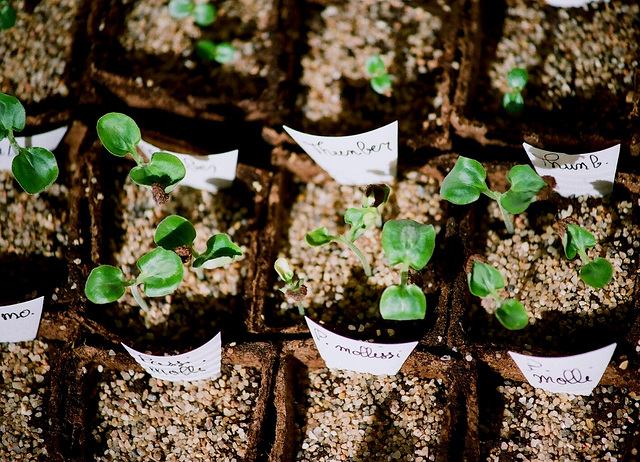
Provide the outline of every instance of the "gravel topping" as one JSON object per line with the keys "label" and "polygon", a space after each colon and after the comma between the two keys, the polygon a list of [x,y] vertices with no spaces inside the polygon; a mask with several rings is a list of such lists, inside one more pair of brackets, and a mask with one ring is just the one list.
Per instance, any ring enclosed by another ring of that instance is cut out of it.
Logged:
{"label": "gravel topping", "polygon": [[[372,264],[373,275],[367,279],[355,254],[344,246],[336,243],[314,248],[305,243],[304,234],[326,225],[330,234],[337,235],[347,232],[349,228],[343,221],[344,212],[351,207],[360,207],[364,188],[352,186],[344,186],[331,182],[324,185],[307,184],[301,186],[301,190],[291,209],[291,221],[288,233],[288,243],[283,244],[279,257],[287,258],[299,277],[305,280],[310,293],[304,303],[307,315],[322,322],[337,324],[348,322],[350,330],[362,331],[369,328],[373,320],[380,319],[378,303],[382,291],[389,285],[399,283],[400,277],[399,267],[391,267],[384,255],[381,244],[381,228],[370,230],[355,241]],[[382,209],[383,222],[392,219],[412,219],[425,224],[433,224],[438,234],[443,216],[440,206],[439,186],[436,180],[418,172],[410,172],[391,186],[392,190],[388,203]],[[299,319],[298,310],[285,300],[276,311],[275,316],[283,320]],[[423,289],[427,292],[436,287],[436,281],[432,281]],[[281,299],[277,288],[282,286],[278,280],[273,291]]]}
{"label": "gravel topping", "polygon": [[[616,202],[609,198],[599,200],[579,197],[575,202],[559,210],[557,220],[573,216],[579,224],[593,234],[597,242],[596,247],[586,250],[589,257],[603,256],[611,262],[613,267],[613,277],[610,283],[602,289],[595,289],[585,284],[578,276],[582,265],[580,259],[569,260],[565,257],[560,237],[553,226],[556,221],[555,213],[540,214],[535,224],[530,222],[531,213],[527,212],[515,216],[516,230],[513,236],[506,235],[496,202],[489,205],[490,222],[487,228],[487,239],[485,256],[493,266],[499,269],[505,278],[506,288],[502,290],[502,296],[519,299],[530,314],[530,324],[535,324],[551,313],[567,313],[566,317],[558,316],[556,328],[565,333],[583,327],[604,326],[613,322],[621,323],[633,307],[637,261],[640,242],[640,229],[637,221],[632,214],[634,204],[627,200]],[[530,328],[518,332],[518,342],[531,342]],[[497,307],[491,298],[481,300],[487,312],[492,313]],[[549,335],[546,340],[555,344],[566,340]],[[482,336],[492,336],[492,332],[483,331]]]}
{"label": "gravel topping", "polygon": [[356,461],[389,460],[424,462],[435,459],[435,448],[439,442],[440,426],[446,403],[444,399],[444,385],[440,379],[427,379],[399,374],[395,376],[378,376],[347,371],[320,369],[316,371],[300,372],[298,379],[302,393],[296,404],[298,417],[295,422],[295,437],[298,451],[294,459],[299,462],[324,462],[343,460]]}
{"label": "gravel topping", "polygon": [[136,460],[169,462],[202,460],[209,461],[239,462],[246,451],[247,430],[250,424],[259,388],[259,372],[251,368],[236,365],[231,368],[223,368],[221,376],[214,380],[190,382],[168,382],[151,378],[147,374],[130,371],[123,371],[114,375],[113,379],[99,383],[98,421],[92,429],[93,440],[101,447],[102,454],[96,454],[96,461],[128,461]]}
{"label": "gravel topping", "polygon": [[77,84],[68,80],[68,66],[72,59],[72,48],[74,44],[74,31],[76,27],[82,1],[76,0],[45,0],[28,3],[36,5],[32,12],[27,12],[24,0],[12,0],[11,4],[17,14],[16,22],[13,27],[0,33],[0,53],[3,63],[0,79],[0,91],[13,95],[23,102],[39,102],[53,96],[66,97]]}
{"label": "gravel topping", "polygon": [[504,409],[497,439],[483,442],[487,455],[486,461],[518,460],[537,461],[623,461],[627,436],[635,427],[639,417],[640,397],[623,389],[601,386],[595,388],[591,396],[581,396],[563,393],[553,393],[534,388],[527,384],[507,381],[497,389],[504,400]]}
{"label": "gravel topping", "polygon": [[47,375],[49,371],[48,356],[48,345],[42,341],[36,340],[31,342],[0,344],[0,369],[2,373],[2,380],[0,390],[0,460],[7,461],[42,461],[47,460],[47,452],[43,435],[43,430],[38,422],[44,422],[43,409]]}

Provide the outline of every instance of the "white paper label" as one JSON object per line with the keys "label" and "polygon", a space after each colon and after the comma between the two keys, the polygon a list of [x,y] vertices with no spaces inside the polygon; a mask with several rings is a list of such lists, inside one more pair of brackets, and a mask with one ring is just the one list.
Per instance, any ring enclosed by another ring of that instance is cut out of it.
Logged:
{"label": "white paper label", "polygon": [[[68,129],[67,125],[48,132],[26,137],[16,137],[16,141],[20,147],[30,147],[35,146],[44,148],[50,151],[54,151],[58,146]],[[16,155],[7,138],[4,138],[0,143],[0,171],[11,171],[11,164],[13,159]]]}
{"label": "white paper label", "polygon": [[235,179],[238,159],[238,150],[217,154],[211,154],[207,156],[200,156],[190,155],[163,150],[143,140],[137,145],[148,158],[151,158],[152,154],[159,151],[166,152],[179,158],[183,163],[186,170],[186,175],[179,185],[188,186],[214,193],[221,189],[230,187]]}
{"label": "white paper label", "polygon": [[193,381],[207,379],[215,377],[221,373],[221,359],[222,355],[221,344],[221,333],[218,333],[214,338],[202,346],[190,352],[171,356],[157,356],[141,353],[123,344],[124,347],[131,355],[152,377],[163,380],[172,381]]}
{"label": "white paper label", "polygon": [[328,368],[333,368],[380,375],[396,375],[399,370],[418,343],[414,342],[390,344],[371,343],[347,338],[336,334],[319,325],[307,317],[304,317],[317,347]]}
{"label": "white paper label", "polygon": [[601,379],[617,345],[615,343],[597,350],[573,356],[559,357],[537,357],[508,352],[528,381],[532,386],[556,393],[569,393],[579,395],[590,395]]}
{"label": "white paper label", "polygon": [[334,137],[311,135],[283,126],[287,132],[314,161],[330,175],[337,183],[345,185],[363,185],[392,182],[397,175],[398,143],[398,122],[396,121],[383,127],[364,133],[355,135]]}
{"label": "white paper label", "polygon": [[587,195],[594,197],[600,197],[610,194],[613,190],[620,149],[619,144],[600,151],[583,154],[567,154],[548,151],[537,148],[526,143],[522,144],[539,176],[552,176],[557,183],[555,189],[561,196],[566,197]]}
{"label": "white paper label", "polygon": [[547,4],[553,7],[564,8],[575,8],[584,6],[590,3],[598,1],[599,0],[546,0]]}
{"label": "white paper label", "polygon": [[12,305],[0,307],[0,343],[5,342],[15,342],[30,341],[36,338],[42,314],[44,301],[44,297],[40,297],[35,299]]}

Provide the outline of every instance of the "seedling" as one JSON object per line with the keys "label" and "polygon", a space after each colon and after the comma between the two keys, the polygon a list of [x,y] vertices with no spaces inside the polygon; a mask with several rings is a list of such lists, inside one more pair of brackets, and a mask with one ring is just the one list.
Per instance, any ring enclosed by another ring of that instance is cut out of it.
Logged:
{"label": "seedling", "polygon": [[221,64],[224,64],[232,61],[235,57],[236,50],[230,42],[222,42],[217,44],[210,40],[199,40],[196,45],[196,54],[202,59],[206,61],[215,61]]}
{"label": "seedling", "polygon": [[0,0],[0,29],[9,29],[15,25],[16,19],[16,13],[11,5],[9,0]]}
{"label": "seedling", "polygon": [[508,233],[513,234],[515,230],[512,215],[524,212],[535,199],[538,192],[547,185],[544,180],[528,165],[516,165],[507,173],[507,178],[511,186],[505,193],[490,190],[486,183],[486,171],[478,161],[460,156],[452,170],[443,181],[440,192],[442,198],[458,205],[464,205],[474,202],[483,194],[497,201]]}
{"label": "seedling", "polygon": [[351,208],[346,211],[344,216],[344,220],[351,228],[349,232],[343,236],[336,236],[330,235],[326,227],[321,227],[311,232],[305,233],[305,239],[308,244],[313,247],[317,247],[325,245],[333,241],[341,243],[345,245],[355,253],[361,262],[366,276],[370,277],[372,273],[371,267],[367,259],[361,250],[353,243],[368,230],[380,224],[381,216],[378,207],[383,206],[387,202],[391,189],[385,185],[371,185],[366,188],[361,208]]}
{"label": "seedling", "polygon": [[123,296],[127,287],[130,287],[133,295],[139,305],[144,311],[148,311],[148,305],[142,297],[138,286],[142,284],[142,289],[148,297],[158,297],[170,294],[180,285],[183,277],[183,264],[179,256],[173,252],[161,248],[157,248],[139,258],[137,263],[140,273],[135,279],[126,281],[122,269],[109,265],[101,265],[92,270],[85,284],[85,294],[90,301],[97,304],[104,304],[114,302]]}
{"label": "seedling", "polygon": [[508,90],[503,97],[503,106],[510,114],[519,114],[522,110],[524,106],[524,100],[522,93],[528,81],[528,72],[522,68],[515,67],[508,72],[507,77]]}
{"label": "seedling", "polygon": [[286,286],[279,289],[288,299],[296,303],[300,316],[304,316],[305,312],[302,300],[307,296],[308,290],[303,280],[297,277],[287,259],[283,258],[278,258],[274,264],[274,268],[281,279],[285,282]]}
{"label": "seedling", "polygon": [[205,27],[211,25],[217,16],[217,11],[215,7],[208,3],[197,3],[192,0],[171,0],[168,5],[169,12],[172,17],[176,19],[184,19],[191,16],[197,25]]}
{"label": "seedling", "polygon": [[59,172],[57,162],[54,155],[46,149],[41,147],[34,147],[22,148],[17,142],[14,135],[14,131],[21,131],[26,125],[26,113],[24,108],[17,98],[0,92],[0,140],[7,138],[16,154],[12,161],[12,173],[22,188],[29,194],[36,194],[45,190],[57,179]]}
{"label": "seedling", "polygon": [[572,259],[579,255],[583,265],[580,271],[580,278],[587,284],[592,287],[599,289],[607,285],[611,280],[613,273],[613,269],[611,263],[604,258],[599,257],[592,261],[587,256],[586,249],[596,246],[596,239],[589,231],[567,220],[558,223],[559,228],[566,257]]}
{"label": "seedling", "polygon": [[376,93],[381,94],[388,95],[392,86],[391,79],[388,73],[387,73],[385,65],[380,55],[372,55],[367,60],[365,65],[366,71],[370,78],[370,83],[372,88]]}
{"label": "seedling", "polygon": [[182,162],[175,156],[165,152],[157,152],[152,155],[151,159],[148,163],[137,151],[137,146],[141,140],[141,133],[135,121],[125,114],[113,112],[101,117],[97,123],[97,130],[99,138],[107,150],[114,155],[120,157],[130,154],[138,165],[132,168],[129,175],[135,183],[152,190],[154,200],[159,204],[167,203],[169,197],[168,193],[184,178],[186,171]]}
{"label": "seedling", "polygon": [[424,319],[426,312],[426,299],[424,293],[417,285],[408,283],[408,275],[409,267],[419,271],[427,264],[433,253],[435,246],[435,231],[433,225],[424,225],[412,220],[390,220],[384,224],[382,232],[382,246],[389,263],[393,266],[401,264],[401,273],[400,284],[387,287],[382,294],[380,302],[380,311],[382,318],[392,320],[413,320]]}
{"label": "seedling", "polygon": [[227,234],[222,233],[214,235],[208,239],[205,251],[200,254],[194,250],[193,245],[197,234],[194,226],[186,218],[176,215],[170,215],[157,225],[154,237],[154,241],[162,248],[173,251],[186,263],[193,259],[192,265],[199,277],[203,279],[202,269],[212,269],[224,266],[234,261],[243,254],[240,247],[233,243]]}
{"label": "seedling", "polygon": [[474,295],[483,298],[489,296],[495,300],[498,305],[495,316],[504,327],[510,330],[519,330],[525,328],[529,322],[529,317],[524,307],[519,301],[512,299],[503,300],[500,296],[497,291],[505,286],[504,279],[500,271],[493,267],[476,259],[471,259],[468,264],[467,268],[468,284],[470,292]]}

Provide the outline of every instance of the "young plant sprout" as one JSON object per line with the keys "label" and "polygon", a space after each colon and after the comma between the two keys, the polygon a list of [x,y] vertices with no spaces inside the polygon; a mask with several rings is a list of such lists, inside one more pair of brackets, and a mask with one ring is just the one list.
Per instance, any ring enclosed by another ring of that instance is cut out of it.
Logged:
{"label": "young plant sprout", "polygon": [[148,311],[148,305],[142,297],[138,286],[142,285],[143,292],[150,297],[158,297],[170,294],[180,285],[183,277],[183,264],[179,256],[173,252],[161,248],[157,248],[139,258],[137,263],[140,273],[136,278],[129,281],[125,280],[124,273],[120,269],[110,265],[101,265],[92,270],[85,284],[85,294],[90,301],[96,304],[104,304],[114,302],[123,296],[127,287],[130,287],[133,295],[139,305],[144,311]]}
{"label": "young plant sprout", "polygon": [[205,27],[211,25],[217,16],[217,11],[215,7],[208,3],[197,3],[193,0],[171,0],[168,5],[169,12],[172,17],[176,19],[184,19],[192,15],[194,21],[197,25]]}
{"label": "young plant sprout", "polygon": [[240,247],[233,243],[227,234],[222,233],[214,235],[208,239],[206,250],[201,254],[195,251],[193,247],[196,236],[196,229],[186,218],[176,215],[170,215],[157,225],[153,241],[162,248],[173,251],[186,263],[193,259],[192,265],[199,277],[204,280],[202,269],[212,269],[224,266],[234,261],[243,254]]}
{"label": "young plant sprout", "polygon": [[389,220],[384,224],[382,232],[382,246],[389,263],[394,266],[401,263],[401,273],[400,284],[387,287],[382,294],[380,302],[380,311],[382,318],[392,320],[413,320],[424,319],[426,312],[426,299],[424,293],[417,285],[408,283],[408,274],[409,266],[419,271],[427,264],[433,253],[435,246],[435,231],[433,225],[424,225],[412,220]]}
{"label": "young plant sprout", "polygon": [[483,194],[497,201],[508,233],[513,234],[515,230],[512,215],[524,212],[535,199],[538,192],[546,186],[545,182],[529,165],[516,165],[507,173],[507,178],[511,186],[505,193],[490,190],[486,183],[486,171],[478,161],[460,156],[453,168],[443,181],[440,192],[443,199],[458,205],[464,205],[474,202]]}
{"label": "young plant sprout", "polygon": [[352,227],[345,236],[336,236],[330,235],[326,227],[321,227],[311,232],[305,233],[305,239],[308,244],[313,247],[317,247],[325,245],[333,241],[341,243],[345,245],[355,253],[361,262],[366,276],[370,277],[372,273],[371,267],[367,259],[361,250],[354,243],[363,233],[379,224],[381,217],[378,207],[386,204],[391,190],[388,186],[382,184],[378,185],[370,185],[366,188],[361,208],[351,208],[346,211],[344,217],[345,222]]}
{"label": "young plant sprout", "polygon": [[288,299],[296,303],[300,316],[304,316],[305,312],[302,300],[307,296],[308,290],[303,280],[297,277],[287,259],[283,258],[278,258],[274,264],[274,268],[281,279],[285,282],[286,286],[279,289]]}
{"label": "young plant sprout", "polygon": [[522,68],[515,67],[508,72],[507,77],[507,82],[509,89],[503,98],[503,106],[506,110],[508,112],[512,114],[519,114],[522,110],[524,106],[524,100],[522,93],[528,81],[528,72]]}
{"label": "young plant sprout", "polygon": [[235,57],[236,50],[230,42],[222,42],[217,44],[210,40],[199,40],[196,45],[196,54],[202,59],[206,61],[215,61],[220,64],[224,64],[232,61]]}
{"label": "young plant sprout", "polygon": [[11,5],[9,0],[0,0],[0,29],[4,30],[9,29],[15,25],[16,19],[16,13]]}
{"label": "young plant sprout", "polygon": [[467,268],[468,284],[470,292],[474,295],[483,298],[489,296],[495,300],[498,305],[495,316],[504,327],[510,330],[519,330],[525,328],[529,322],[529,317],[524,307],[519,301],[512,299],[503,300],[497,292],[500,289],[504,288],[505,284],[502,274],[495,268],[472,257],[467,264]]}
{"label": "young plant sprout", "polygon": [[57,179],[59,172],[57,162],[54,155],[46,149],[41,147],[34,147],[22,148],[17,142],[14,135],[14,131],[21,131],[26,125],[26,113],[24,108],[17,98],[0,92],[0,140],[7,138],[16,154],[12,161],[12,173],[22,188],[29,194],[36,194],[42,192]]}
{"label": "young plant sprout", "polygon": [[561,236],[566,257],[572,259],[579,255],[583,265],[580,271],[580,278],[587,284],[592,287],[599,289],[607,285],[611,280],[613,273],[613,269],[611,263],[604,258],[599,257],[592,261],[587,256],[586,249],[596,246],[596,239],[590,232],[567,219],[562,221],[558,222],[559,233]]}
{"label": "young plant sprout", "polygon": [[184,178],[186,171],[182,162],[175,156],[165,152],[157,152],[152,155],[151,159],[148,163],[137,151],[137,146],[141,140],[141,133],[136,123],[128,115],[112,112],[101,117],[97,123],[97,130],[99,138],[107,150],[112,154],[119,157],[123,157],[130,153],[138,166],[132,168],[129,174],[131,178],[136,184],[151,189],[156,203],[161,204],[168,202],[168,193]]}
{"label": "young plant sprout", "polygon": [[370,78],[370,83],[372,88],[376,93],[381,94],[388,95],[392,86],[391,79],[388,73],[387,73],[385,65],[380,55],[372,55],[367,60],[365,65],[366,71]]}

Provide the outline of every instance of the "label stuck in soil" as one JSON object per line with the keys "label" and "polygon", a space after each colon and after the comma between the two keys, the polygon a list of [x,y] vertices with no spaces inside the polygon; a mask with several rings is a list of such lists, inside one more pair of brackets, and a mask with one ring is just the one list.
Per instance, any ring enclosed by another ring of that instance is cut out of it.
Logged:
{"label": "label stuck in soil", "polygon": [[286,131],[315,162],[322,168],[337,182],[344,185],[366,185],[380,183],[391,183],[397,175],[398,143],[398,122],[396,121],[382,127],[362,134],[346,136],[320,136],[308,134],[283,126]]}
{"label": "label stuck in soil", "polygon": [[170,381],[193,381],[213,378],[219,375],[221,371],[221,359],[222,355],[221,346],[221,333],[218,333],[214,338],[202,346],[190,352],[171,356],[156,356],[138,352],[124,344],[122,344],[129,353],[152,377],[163,380]]}
{"label": "label stuck in soil", "polygon": [[36,338],[42,314],[44,301],[44,297],[40,297],[35,299],[12,305],[0,307],[0,343],[9,342],[17,342],[30,341]]}
{"label": "label stuck in soil", "polygon": [[320,354],[328,368],[333,368],[380,375],[396,375],[418,342],[388,344],[373,343],[356,340],[341,336],[330,331],[306,317],[304,317]]}
{"label": "label stuck in soil", "polygon": [[[44,148],[50,151],[54,151],[58,146],[68,129],[67,125],[51,131],[45,133],[24,137],[16,137],[16,141],[20,147],[31,147],[35,146]],[[11,146],[9,140],[6,138],[0,141],[0,171],[11,171],[12,160],[17,154]]]}
{"label": "label stuck in soil", "polygon": [[580,196],[585,195],[595,197],[602,197],[612,193],[616,173],[620,148],[620,144],[611,147],[600,151],[582,154],[567,154],[548,151],[523,143],[524,148],[537,173],[541,176],[552,176],[556,182],[555,190],[563,197]]}
{"label": "label stuck in soil", "polygon": [[534,387],[557,393],[569,393],[579,395],[590,395],[601,379],[617,345],[615,343],[600,349],[578,355],[562,357],[538,357],[508,352],[530,384]]}
{"label": "label stuck in soil", "polygon": [[235,179],[238,159],[238,150],[217,154],[211,154],[207,156],[190,155],[163,150],[143,140],[137,145],[149,160],[154,153],[160,151],[169,153],[179,158],[183,163],[186,170],[186,174],[180,185],[193,187],[197,189],[215,193],[219,190],[230,187]]}

